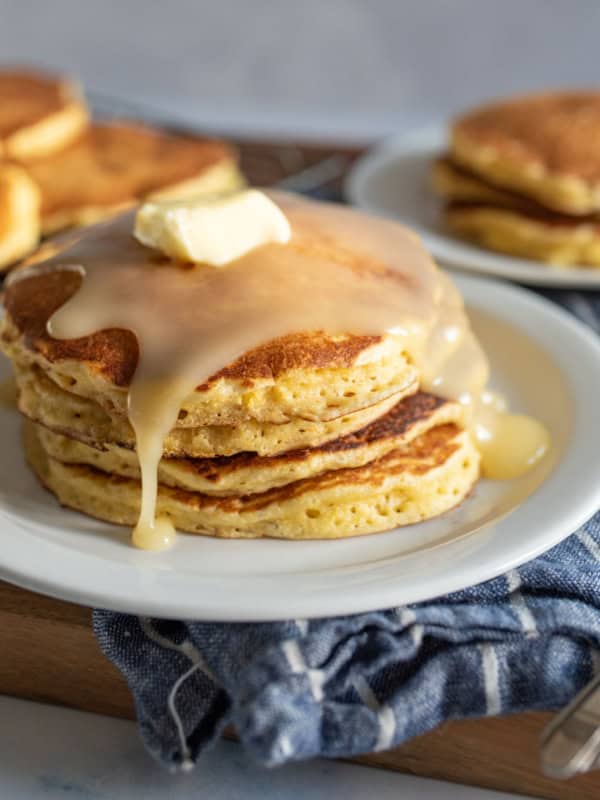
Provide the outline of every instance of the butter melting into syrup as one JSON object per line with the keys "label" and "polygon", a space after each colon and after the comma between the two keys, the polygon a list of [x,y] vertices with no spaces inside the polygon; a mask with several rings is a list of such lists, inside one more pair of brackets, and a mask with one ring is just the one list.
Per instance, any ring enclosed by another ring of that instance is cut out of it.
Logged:
{"label": "butter melting into syrup", "polygon": [[64,339],[83,337],[102,329],[119,328],[134,331],[140,348],[139,362],[129,390],[128,415],[135,433],[142,480],[142,504],[132,542],[140,548],[159,550],[171,545],[175,533],[169,518],[156,516],[157,470],[165,437],[175,424],[184,399],[211,376],[249,350],[276,337],[303,331],[324,331],[330,334],[393,335],[402,338],[404,350],[420,371],[422,389],[469,405],[472,429],[481,451],[483,474],[508,479],[523,473],[542,457],[549,445],[547,431],[532,418],[510,415],[484,393],[488,377],[487,360],[470,329],[459,294],[450,281],[438,271],[414,234],[397,224],[332,205],[318,204],[281,193],[270,193],[290,221],[293,236],[288,244],[268,244],[254,250],[221,269],[176,264],[163,260],[133,239],[134,213],[129,213],[89,230],[73,245],[35,269],[79,269],[84,275],[80,289],[49,319],[48,330],[53,337]]}

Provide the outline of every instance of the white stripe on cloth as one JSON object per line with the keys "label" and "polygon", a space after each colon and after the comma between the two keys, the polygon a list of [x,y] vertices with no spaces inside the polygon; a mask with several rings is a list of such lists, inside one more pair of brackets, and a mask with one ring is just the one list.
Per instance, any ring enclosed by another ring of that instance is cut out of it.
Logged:
{"label": "white stripe on cloth", "polygon": [[176,700],[179,689],[192,674],[201,668],[201,663],[195,663],[184,673],[175,682],[169,694],[167,701],[167,707],[178,733],[182,755],[180,767],[183,771],[187,772],[193,769],[194,765],[188,745],[182,721],[176,706]]}
{"label": "white stripe on cloth", "polygon": [[416,619],[415,613],[412,609],[405,607],[401,606],[396,609],[396,614],[400,623],[404,627],[408,627],[414,623]]}
{"label": "white stripe on cloth", "polygon": [[400,624],[403,628],[410,628],[410,635],[415,646],[420,646],[424,633],[424,625],[415,625],[416,615],[412,609],[400,606],[395,610]]}
{"label": "white stripe on cloth", "polygon": [[162,647],[170,649],[180,653],[185,656],[192,662],[192,666],[177,679],[170,690],[167,700],[167,708],[177,731],[182,758],[180,767],[184,772],[192,769],[194,765],[191,756],[191,752],[188,746],[182,721],[176,706],[177,693],[186,680],[199,669],[206,674],[213,682],[217,682],[205,663],[200,653],[190,640],[186,639],[180,644],[175,643],[158,632],[154,627],[151,618],[139,617],[138,621],[143,632],[148,638]]}
{"label": "white stripe on cloth", "polygon": [[365,679],[361,676],[356,676],[353,681],[356,690],[364,704],[372,711],[377,714],[379,730],[374,749],[377,751],[386,749],[391,746],[396,727],[396,721],[392,708],[388,705],[379,702],[372,689]]}
{"label": "white stripe on cloth", "polygon": [[506,574],[507,584],[508,591],[510,595],[510,601],[514,611],[525,633],[530,636],[534,636],[538,634],[536,622],[533,615],[527,606],[520,590],[521,584],[521,579],[518,572],[515,568]]}
{"label": "white stripe on cloth", "polygon": [[590,534],[585,531],[579,531],[576,535],[579,540],[586,549],[595,560],[600,561],[600,546],[593,538]]}
{"label": "white stripe on cloth", "polygon": [[486,698],[486,713],[491,716],[500,714],[501,709],[501,702],[499,680],[499,673],[497,657],[492,645],[489,643],[484,643],[479,646],[481,654],[483,679]]}
{"label": "white stripe on cloth", "polygon": [[294,674],[306,674],[314,698],[316,702],[320,702],[323,698],[323,686],[325,679],[325,675],[322,670],[309,668],[300,649],[296,640],[289,639],[283,642],[281,646],[285,656],[291,669]]}
{"label": "white stripe on cloth", "polygon": [[[144,617],[139,617],[138,620],[141,628],[145,635],[150,639],[161,646],[178,652],[185,656],[193,663],[204,663],[201,654],[188,638],[179,644],[176,643],[159,633],[155,628],[151,619]],[[203,669],[209,674],[208,668],[204,665]]]}
{"label": "white stripe on cloth", "polygon": [[285,735],[280,738],[279,743],[279,747],[281,755],[285,758],[287,758],[292,755],[293,751],[293,747],[291,741],[288,736]]}

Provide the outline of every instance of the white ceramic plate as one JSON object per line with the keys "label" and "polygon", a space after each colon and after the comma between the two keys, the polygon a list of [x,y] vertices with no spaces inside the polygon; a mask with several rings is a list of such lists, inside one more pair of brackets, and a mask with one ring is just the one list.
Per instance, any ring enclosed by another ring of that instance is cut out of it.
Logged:
{"label": "white ceramic plate", "polygon": [[[156,554],[132,549],[127,531],[61,508],[50,494],[41,488],[24,464],[19,439],[19,416],[13,409],[0,409],[0,577],[31,589],[84,604],[156,616],[231,621],[313,617],[365,611],[427,599],[489,579],[553,546],[583,523],[600,505],[600,433],[597,405],[600,394],[600,343],[594,335],[560,308],[522,289],[471,277],[457,276],[474,326],[491,360],[494,386],[508,396],[514,408],[537,416],[551,429],[554,444],[550,457],[528,476],[513,482],[480,481],[471,497],[458,508],[438,519],[386,533],[342,541],[288,542],[265,540],[218,540],[181,534],[173,550]],[[8,363],[2,361],[1,372],[8,375]]]}
{"label": "white ceramic plate", "polygon": [[350,202],[371,212],[398,219],[418,232],[429,250],[439,262],[453,269],[465,270],[506,278],[526,284],[577,288],[600,288],[600,269],[580,267],[574,268],[562,268],[493,252],[448,236],[441,224],[441,204],[429,187],[429,172],[431,161],[446,149],[446,126],[421,129],[392,139],[373,149],[356,162],[346,181],[345,192]]}

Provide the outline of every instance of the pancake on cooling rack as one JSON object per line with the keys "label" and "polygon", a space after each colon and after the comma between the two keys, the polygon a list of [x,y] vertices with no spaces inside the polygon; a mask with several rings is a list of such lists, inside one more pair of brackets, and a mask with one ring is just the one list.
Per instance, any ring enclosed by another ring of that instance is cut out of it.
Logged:
{"label": "pancake on cooling rack", "polygon": [[549,93],[510,99],[473,110],[455,120],[451,128],[449,153],[433,163],[433,188],[446,202],[444,217],[449,228],[459,235],[494,250],[559,265],[600,266],[600,91]]}
{"label": "pancake on cooling rack", "polygon": [[156,195],[179,197],[231,191],[243,184],[235,152],[223,142],[198,136],[174,134],[133,123],[89,124],[85,103],[70,82],[39,74],[0,71],[0,271],[9,268],[33,251],[43,236],[76,226],[89,224],[116,213],[140,199]]}
{"label": "pancake on cooling rack", "polygon": [[426,254],[416,236],[399,225],[353,211],[284,194],[249,190],[210,200],[151,203],[82,232],[49,259],[13,273],[7,287],[0,342],[16,371],[20,410],[26,418],[25,447],[28,461],[44,485],[65,505],[106,521],[135,526],[134,543],[157,550],[171,541],[173,528],[220,537],[338,538],[371,533],[431,518],[461,503],[478,479],[481,459],[465,399],[475,402],[487,384],[487,362],[469,326],[458,292]]}

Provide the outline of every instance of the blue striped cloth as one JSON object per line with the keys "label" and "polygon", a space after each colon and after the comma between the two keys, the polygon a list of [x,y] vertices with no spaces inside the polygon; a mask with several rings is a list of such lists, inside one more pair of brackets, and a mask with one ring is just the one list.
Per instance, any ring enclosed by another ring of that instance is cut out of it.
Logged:
{"label": "blue striped cloth", "polygon": [[[347,756],[389,748],[451,719],[513,713],[528,709],[554,709],[566,704],[600,667],[600,512],[579,531],[540,558],[495,580],[430,602],[354,616],[313,621],[301,620],[262,624],[187,623],[134,617],[98,610],[94,612],[94,629],[104,653],[123,672],[134,696],[140,728],[147,747],[158,760],[173,769],[188,769],[206,747],[216,740],[227,725],[232,725],[247,750],[261,763],[271,765],[314,756]],[[551,291],[543,292],[600,332],[600,293]]]}
{"label": "blue striped cloth", "polygon": [[125,675],[133,694],[142,735],[151,754],[173,769],[187,769],[229,724],[255,759],[269,766],[314,756],[347,756],[389,748],[451,719],[513,713],[527,709],[554,709],[566,703],[590,678],[600,665],[600,513],[578,532],[535,561],[490,582],[429,602],[360,615],[320,620],[254,624],[190,623],[142,618],[103,611],[94,611],[95,633],[105,654]]}

